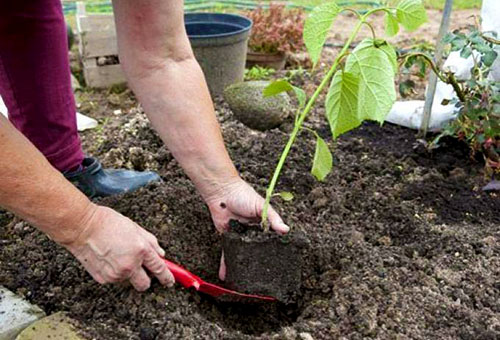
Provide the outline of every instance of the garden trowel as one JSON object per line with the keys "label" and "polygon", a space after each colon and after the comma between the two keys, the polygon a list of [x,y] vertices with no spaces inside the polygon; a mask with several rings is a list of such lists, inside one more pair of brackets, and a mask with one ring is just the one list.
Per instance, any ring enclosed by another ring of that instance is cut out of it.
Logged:
{"label": "garden trowel", "polygon": [[225,301],[250,302],[253,300],[258,301],[277,301],[274,297],[246,294],[230,290],[217,285],[206,282],[197,276],[188,271],[182,267],[168,260],[164,259],[167,266],[173,275],[176,281],[186,288],[193,288],[197,291],[207,294],[211,296]]}

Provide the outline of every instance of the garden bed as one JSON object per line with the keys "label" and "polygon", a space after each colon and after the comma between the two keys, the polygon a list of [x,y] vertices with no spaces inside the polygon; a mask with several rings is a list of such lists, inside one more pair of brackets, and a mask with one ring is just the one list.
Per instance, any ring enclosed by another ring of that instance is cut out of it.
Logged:
{"label": "garden bed", "polygon": [[[465,146],[451,141],[444,147],[429,155],[415,139],[413,131],[391,125],[366,124],[362,128],[339,139],[334,145],[336,158],[334,171],[322,185],[307,174],[314,148],[313,141],[301,137],[292,154],[278,188],[295,193],[295,200],[291,203],[273,202],[289,224],[306,232],[312,244],[304,257],[302,298],[296,306],[260,305],[254,307],[222,304],[201,295],[180,288],[164,289],[157,283],[146,293],[137,293],[127,286],[98,286],[71,256],[43,235],[7,213],[1,213],[0,283],[25,295],[49,313],[64,310],[81,322],[81,331],[92,338],[103,339],[153,338],[157,334],[157,339],[192,338],[266,339],[278,334],[286,338],[295,333],[308,332],[316,339],[327,339],[341,335],[351,338],[366,336],[393,337],[398,334],[415,339],[438,338],[494,338],[500,335],[499,251],[500,199],[496,194],[485,194],[479,190],[483,184],[482,165],[471,161]],[[186,177],[152,130],[132,99],[122,99],[124,113],[106,124],[102,130],[88,133],[84,139],[87,149],[102,159],[107,166],[130,166],[137,169],[152,168],[159,171],[166,182],[121,197],[104,199],[99,202],[114,208],[136,221],[156,235],[167,251],[167,256],[208,280],[216,281],[221,241],[212,225],[208,211]],[[263,192],[276,158],[286,138],[286,133],[278,129],[265,133],[253,131],[234,120],[226,105],[219,102],[217,107],[228,149],[243,177]],[[311,116],[314,125],[328,137],[327,125],[322,125],[322,108]],[[95,101],[107,96],[103,91],[91,95]],[[103,99],[100,108],[109,112],[107,105]]]}
{"label": "garden bed", "polygon": [[[277,189],[291,191],[296,198],[291,202],[273,201],[275,207],[290,226],[306,233],[310,243],[304,257],[301,297],[297,304],[284,306],[277,304],[244,305],[221,303],[203,295],[180,288],[166,289],[155,282],[147,293],[137,293],[128,285],[99,286],[72,257],[42,234],[8,213],[0,212],[0,283],[42,307],[47,314],[65,310],[78,322],[81,333],[90,339],[292,339],[373,338],[388,339],[497,339],[500,335],[500,198],[496,193],[487,194],[480,191],[484,183],[483,164],[470,159],[467,146],[447,139],[443,147],[428,153],[411,130],[388,124],[381,126],[369,123],[331,143],[335,152],[334,171],[320,184],[308,173],[314,151],[314,141],[302,134],[293,148]],[[222,240],[211,223],[209,212],[188,179],[154,132],[130,92],[95,91],[83,93],[81,112],[101,120],[100,128],[83,133],[84,149],[108,166],[156,170],[165,181],[129,194],[97,201],[126,215],[156,235],[167,252],[167,258],[180,264],[208,281],[216,282]],[[281,128],[265,132],[251,130],[235,120],[225,103],[217,98],[216,109],[227,147],[243,178],[263,194],[293,122],[291,116]],[[322,106],[317,106],[306,125],[313,127],[327,140],[331,141]],[[319,77],[302,79],[307,90]]]}

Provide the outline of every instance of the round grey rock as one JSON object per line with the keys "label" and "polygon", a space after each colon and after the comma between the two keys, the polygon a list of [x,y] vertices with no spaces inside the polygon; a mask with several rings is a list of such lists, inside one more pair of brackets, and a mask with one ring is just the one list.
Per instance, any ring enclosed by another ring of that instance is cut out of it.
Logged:
{"label": "round grey rock", "polygon": [[279,126],[292,110],[290,99],[287,93],[281,93],[275,96],[265,98],[262,91],[271,83],[267,81],[248,81],[234,84],[226,88],[224,92],[224,97],[237,119],[250,128],[263,131]]}

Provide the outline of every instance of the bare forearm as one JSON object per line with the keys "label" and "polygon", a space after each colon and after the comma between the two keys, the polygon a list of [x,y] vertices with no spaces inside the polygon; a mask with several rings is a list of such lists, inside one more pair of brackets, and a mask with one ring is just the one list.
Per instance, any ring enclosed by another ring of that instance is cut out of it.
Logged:
{"label": "bare forearm", "polygon": [[15,213],[46,233],[54,240],[63,244],[73,240],[79,233],[78,222],[83,221],[92,209],[91,202],[49,164],[40,152],[0,114],[0,206]]}
{"label": "bare forearm", "polygon": [[182,11],[182,1],[146,1],[114,0],[120,51],[120,59],[131,86],[143,106],[153,125],[180,164],[193,181],[203,196],[208,196],[214,190],[238,177],[237,173],[226,151],[203,74],[193,55],[185,32]]}
{"label": "bare forearm", "polygon": [[163,69],[159,69],[146,78],[132,79],[132,85],[152,123],[172,153],[199,190],[202,195],[209,195],[210,191],[225,183],[221,182],[232,180],[237,174],[224,146],[218,123],[215,116],[213,106],[200,68],[195,59],[187,59],[183,61],[167,63]]}

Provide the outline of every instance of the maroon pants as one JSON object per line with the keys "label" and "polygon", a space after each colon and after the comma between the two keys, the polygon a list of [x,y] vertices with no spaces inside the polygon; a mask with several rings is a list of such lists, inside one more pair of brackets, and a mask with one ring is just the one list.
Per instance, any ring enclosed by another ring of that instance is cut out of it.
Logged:
{"label": "maroon pants", "polygon": [[77,167],[82,161],[84,156],[81,147],[76,124],[76,111],[71,85],[66,28],[60,0],[0,0],[0,94],[8,108],[10,121],[40,150],[54,167],[61,171],[69,170]]}

